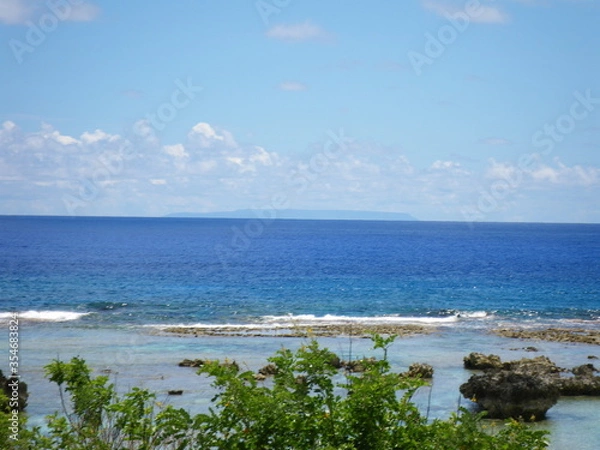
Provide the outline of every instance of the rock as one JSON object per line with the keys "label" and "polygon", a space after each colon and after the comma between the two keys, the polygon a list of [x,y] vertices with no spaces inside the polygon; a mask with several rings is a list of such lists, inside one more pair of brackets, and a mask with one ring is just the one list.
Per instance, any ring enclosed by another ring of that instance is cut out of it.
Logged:
{"label": "rock", "polygon": [[255,380],[259,381],[263,381],[267,379],[268,378],[264,375],[260,373],[256,373],[254,376]]}
{"label": "rock", "polygon": [[168,393],[168,395],[181,395],[183,394],[183,390],[169,390]]}
{"label": "rock", "polygon": [[[192,360],[188,359],[185,359],[178,364],[181,367],[200,367],[211,362],[211,360],[196,359]],[[239,371],[239,366],[236,361],[225,360],[219,364],[223,367],[230,367],[235,368],[236,371]]]}
{"label": "rock", "polygon": [[278,371],[277,366],[274,364],[270,363],[258,370],[258,374],[260,374],[266,377],[275,375]]}
{"label": "rock", "polygon": [[494,333],[504,337],[523,339],[532,339],[559,342],[573,342],[600,345],[600,330],[573,329],[561,328],[550,328],[541,330],[511,329],[500,329],[494,330]]}
{"label": "rock", "polygon": [[485,355],[481,353],[473,352],[468,355],[469,356],[464,357],[463,361],[465,369],[474,370],[499,369],[502,365],[500,357],[496,355]]}
{"label": "rock", "polygon": [[[570,396],[600,396],[600,376],[594,376],[598,370],[591,364],[585,364],[569,370],[559,367],[545,355],[530,359],[524,358],[520,360],[501,363],[500,368],[495,367],[487,368],[484,374],[474,376],[459,389],[466,398],[471,398],[493,418],[521,417],[525,420],[541,420],[547,411],[556,401],[559,395]],[[486,366],[490,360],[495,364],[497,360],[495,355],[486,356],[478,354],[471,354],[465,360],[465,367],[468,363],[479,367]],[[573,376],[562,375],[570,372]]]}
{"label": "rock", "polygon": [[600,396],[600,377],[585,377],[577,376],[570,378],[562,378],[558,381],[558,385],[561,395],[568,396]]}
{"label": "rock", "polygon": [[574,376],[569,378],[561,378],[556,381],[562,395],[569,396],[600,396],[600,376],[594,376],[594,372],[599,372],[592,364],[586,364],[570,369]]}
{"label": "rock", "polygon": [[527,352],[538,352],[539,350],[538,348],[533,346],[528,346],[530,347],[526,347],[523,349]]}
{"label": "rock", "polygon": [[403,377],[412,378],[430,379],[433,378],[434,369],[431,365],[424,363],[414,363],[409,366],[408,371],[401,374]]}
{"label": "rock", "polygon": [[202,367],[208,360],[197,359],[191,360],[189,359],[185,359],[178,364],[181,367]]}
{"label": "rock", "polygon": [[519,360],[507,362],[501,364],[502,369],[517,372],[515,373],[528,374],[542,376],[547,375],[558,374],[561,372],[567,372],[567,370],[559,367],[546,356],[539,356],[534,358],[523,358]]}
{"label": "rock", "polygon": [[341,366],[343,366],[346,370],[350,372],[357,373],[364,372],[366,369],[366,364],[375,362],[377,360],[374,358],[365,358],[351,361],[341,361]]}
{"label": "rock", "polygon": [[460,391],[464,397],[470,399],[475,402],[488,413],[488,417],[502,419],[511,418],[529,421],[536,421],[544,419],[548,410],[557,402],[560,394],[557,386],[538,376],[518,373],[507,370],[491,370],[481,375],[473,375],[467,382],[460,386]]}
{"label": "rock", "polygon": [[331,366],[337,369],[341,369],[343,366],[343,362],[337,355],[333,355],[329,363]]}
{"label": "rock", "polygon": [[600,359],[597,356],[593,355],[590,355],[586,358],[591,360],[595,360]]}
{"label": "rock", "polygon": [[590,377],[594,376],[594,372],[598,372],[598,370],[592,365],[594,364],[587,364],[575,367],[570,371],[576,376],[585,377]]}

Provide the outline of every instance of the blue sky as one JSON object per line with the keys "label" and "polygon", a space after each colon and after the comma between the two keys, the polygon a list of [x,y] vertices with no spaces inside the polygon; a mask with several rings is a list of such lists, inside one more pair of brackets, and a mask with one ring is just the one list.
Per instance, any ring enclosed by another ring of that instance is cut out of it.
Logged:
{"label": "blue sky", "polygon": [[250,208],[341,209],[406,212],[422,220],[600,222],[600,3],[592,0],[501,0],[311,1],[307,0],[163,1],[1,0],[0,5],[0,214],[105,215],[157,216],[182,211],[208,212]]}

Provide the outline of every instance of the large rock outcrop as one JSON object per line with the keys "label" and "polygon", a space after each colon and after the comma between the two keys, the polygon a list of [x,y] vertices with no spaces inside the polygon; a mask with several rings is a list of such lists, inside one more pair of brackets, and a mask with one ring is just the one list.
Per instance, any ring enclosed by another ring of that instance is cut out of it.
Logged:
{"label": "large rock outcrop", "polygon": [[560,395],[558,387],[536,376],[518,373],[507,370],[491,370],[482,375],[473,375],[468,382],[460,386],[460,392],[466,397],[477,403],[488,413],[488,417],[503,419],[511,417],[531,421],[541,420],[545,418],[546,413],[557,401]]}
{"label": "large rock outcrop", "polygon": [[590,363],[569,370],[559,367],[546,356],[539,356],[531,359],[525,358],[516,361],[502,362],[498,356],[472,353],[463,359],[465,368],[473,370],[484,370],[483,374],[473,376],[459,388],[464,397],[472,400],[488,412],[488,416],[494,418],[521,418],[525,420],[541,420],[545,417],[547,410],[553,406],[561,395],[600,395],[600,377],[594,374],[599,371]]}

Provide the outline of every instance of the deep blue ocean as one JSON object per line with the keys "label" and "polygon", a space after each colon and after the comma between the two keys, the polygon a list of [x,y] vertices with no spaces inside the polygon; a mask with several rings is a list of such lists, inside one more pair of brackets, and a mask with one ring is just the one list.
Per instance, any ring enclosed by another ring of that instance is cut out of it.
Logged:
{"label": "deep blue ocean", "polygon": [[589,321],[598,324],[600,316],[600,224],[543,224],[477,223],[470,227],[464,223],[425,222],[261,220],[223,219],[20,217],[0,216],[0,315],[17,310],[25,321],[67,321],[86,327],[181,324],[277,324],[288,321],[355,321],[422,322],[468,325],[516,321],[532,323]]}

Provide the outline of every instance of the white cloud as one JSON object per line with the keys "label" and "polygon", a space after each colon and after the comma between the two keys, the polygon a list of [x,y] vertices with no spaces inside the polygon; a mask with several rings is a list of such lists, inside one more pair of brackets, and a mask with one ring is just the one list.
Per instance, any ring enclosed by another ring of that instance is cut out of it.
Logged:
{"label": "white cloud", "polygon": [[435,170],[450,170],[455,169],[460,167],[460,163],[451,161],[447,161],[437,160],[432,164],[431,168]]}
{"label": "white cloud", "polygon": [[226,162],[233,166],[240,173],[250,173],[254,174],[264,167],[277,165],[278,155],[275,153],[270,153],[260,146],[253,146],[248,148],[239,148],[234,152],[225,156]]}
{"label": "white cloud", "polygon": [[555,167],[542,164],[530,172],[532,178],[537,181],[546,181],[554,184],[567,185],[592,186],[600,183],[600,169],[595,167],[583,167],[579,165],[575,165],[570,167],[565,165],[557,158],[554,159]]}
{"label": "white cloud", "polygon": [[285,91],[302,91],[307,89],[306,85],[302,83],[290,81],[286,82],[283,82],[278,85],[278,89]]}
{"label": "white cloud", "polygon": [[492,24],[503,24],[509,21],[509,16],[499,8],[495,6],[485,5],[478,3],[477,7],[472,9],[473,13],[467,10],[466,6],[466,2],[460,2],[448,0],[422,0],[422,4],[425,9],[435,14],[446,18],[450,16],[454,16],[458,14],[468,14],[469,21],[473,23]]}
{"label": "white cloud", "polygon": [[105,132],[99,129],[94,130],[96,131],[90,132],[85,132],[81,134],[80,138],[83,143],[88,144],[95,144],[99,142],[104,140],[109,141],[115,141],[121,138],[119,135],[112,135]]}
{"label": "white cloud", "polygon": [[258,146],[254,146],[255,151],[250,157],[250,161],[255,163],[259,163],[265,166],[270,166],[274,165],[274,160],[278,158],[276,154],[267,152],[263,147]]}
{"label": "white cloud", "polygon": [[520,188],[532,188],[530,187],[542,188],[547,185],[568,186],[577,186],[588,187],[596,185],[600,185],[600,168],[596,167],[585,167],[580,165],[568,166],[563,163],[557,156],[551,164],[544,163],[540,155],[535,155],[531,163],[526,166],[521,166],[511,162],[498,162],[494,159],[490,159],[490,163],[486,173],[487,178],[492,179],[497,179],[512,180],[513,187]]}
{"label": "white cloud", "polygon": [[[440,158],[421,168],[414,166],[400,149],[357,141],[350,142],[342,149],[331,147],[327,137],[311,146],[302,154],[281,156],[276,152],[258,145],[238,144],[231,132],[204,122],[197,123],[182,142],[156,146],[155,135],[146,122],[139,122],[131,139],[99,130],[82,132],[80,139],[76,139],[46,124],[36,131],[23,131],[12,121],[0,124],[0,214],[69,214],[64,197],[75,198],[78,202],[75,213],[83,215],[159,215],[177,211],[214,211],[268,205],[274,195],[287,197],[291,208],[356,209],[409,212],[422,219],[463,220],[461,208],[473,201],[473,196],[498,180],[517,180],[517,185],[489,216],[489,220],[520,215],[527,220],[535,220],[535,211],[517,210],[518,200],[528,205],[535,199],[558,198],[566,189],[587,198],[600,190],[600,168],[580,165],[566,165],[557,159],[546,162],[539,156],[524,170],[512,162],[490,160],[483,172],[472,171],[472,163]],[[137,152],[130,158],[124,159],[118,155],[121,148],[133,148]],[[590,204],[570,200],[565,207],[584,209]]]}
{"label": "white cloud", "polygon": [[98,7],[90,3],[82,2],[79,4],[73,4],[72,9],[69,15],[65,20],[69,21],[80,22],[84,22],[91,21],[98,17],[100,11]]}
{"label": "white cloud", "polygon": [[40,132],[29,134],[26,139],[26,143],[33,148],[39,149],[49,142],[53,142],[62,146],[67,146],[80,144],[80,141],[73,137],[66,135],[62,135],[49,124],[43,123]]}
{"label": "white cloud", "polygon": [[229,147],[236,147],[237,144],[231,133],[225,130],[217,130],[209,124],[204,122],[200,122],[194,126],[188,134],[188,139],[197,144],[202,148],[208,148],[213,146],[216,144],[220,144]]}
{"label": "white cloud", "polygon": [[2,128],[0,128],[0,145],[6,145],[15,139],[15,136],[18,132],[18,128],[14,122],[10,121],[6,121],[2,123]]}
{"label": "white cloud", "polygon": [[479,13],[471,17],[471,21],[475,23],[494,24],[503,24],[509,22],[509,16],[498,8],[496,7],[485,5],[481,5]]}
{"label": "white cloud", "polygon": [[132,128],[134,133],[144,144],[152,146],[156,146],[159,144],[159,140],[154,129],[147,120],[140,120],[135,122]]}
{"label": "white cloud", "polygon": [[48,7],[48,3],[40,0],[2,0],[0,3],[0,22],[11,25],[19,24],[24,26],[29,21],[35,22],[44,15],[50,15],[61,21],[84,22],[91,21],[98,17],[100,10],[97,6],[89,2],[77,1],[53,2],[61,6],[56,12]]}
{"label": "white cloud", "polygon": [[7,24],[21,24],[26,22],[32,15],[35,9],[31,6],[31,2],[20,0],[2,0],[0,3],[0,22]]}
{"label": "white cloud", "polygon": [[185,151],[185,147],[181,144],[176,144],[172,145],[168,145],[164,146],[164,150],[167,154],[176,158],[184,158],[189,157],[189,154]]}
{"label": "white cloud", "polygon": [[10,121],[6,121],[2,123],[2,128],[7,131],[11,131],[16,128],[16,124],[14,122]]}
{"label": "white cloud", "polygon": [[329,34],[325,30],[318,26],[308,21],[303,23],[283,25],[282,24],[271,27],[266,33],[267,37],[288,42],[297,42],[315,40],[326,40],[330,38]]}
{"label": "white cloud", "polygon": [[515,175],[520,169],[515,165],[511,163],[498,162],[494,159],[490,159],[489,164],[486,173],[486,177],[492,179],[508,179],[512,180],[516,179]]}

